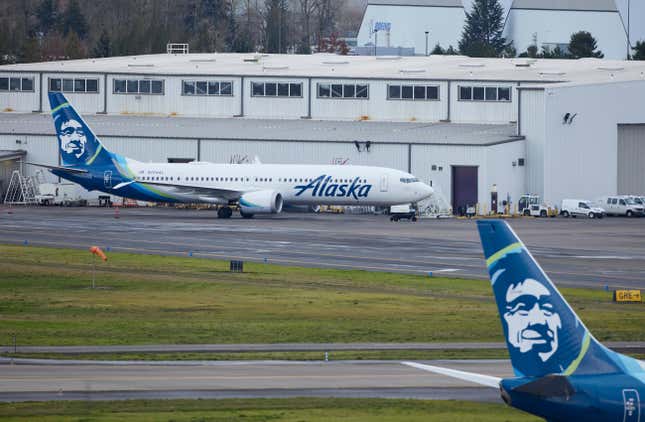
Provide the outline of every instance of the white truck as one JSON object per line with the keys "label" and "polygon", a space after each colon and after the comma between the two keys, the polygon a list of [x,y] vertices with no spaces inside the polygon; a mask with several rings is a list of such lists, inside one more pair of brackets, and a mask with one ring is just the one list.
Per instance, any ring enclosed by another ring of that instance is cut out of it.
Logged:
{"label": "white truck", "polygon": [[560,214],[565,217],[571,217],[575,218],[578,216],[583,216],[591,219],[598,218],[602,218],[605,214],[605,209],[592,205],[590,201],[578,199],[563,199]]}
{"label": "white truck", "polygon": [[631,197],[627,195],[611,195],[599,198],[596,205],[603,207],[605,210],[607,215],[620,215],[629,217],[642,216],[645,212],[645,207],[639,204]]}
{"label": "white truck", "polygon": [[82,205],[84,201],[81,198],[77,190],[77,185],[70,183],[43,183],[38,186],[38,193],[36,197],[37,202],[42,205],[63,205],[67,206],[78,205]]}
{"label": "white truck", "polygon": [[518,210],[519,214],[526,216],[543,217],[555,217],[557,214],[557,209],[552,207],[549,205],[542,202],[540,196],[536,195],[526,194],[521,196],[518,202]]}
{"label": "white truck", "polygon": [[402,205],[395,205],[390,207],[390,221],[397,222],[402,219],[407,219],[411,221],[417,221],[416,209],[410,204],[404,204]]}

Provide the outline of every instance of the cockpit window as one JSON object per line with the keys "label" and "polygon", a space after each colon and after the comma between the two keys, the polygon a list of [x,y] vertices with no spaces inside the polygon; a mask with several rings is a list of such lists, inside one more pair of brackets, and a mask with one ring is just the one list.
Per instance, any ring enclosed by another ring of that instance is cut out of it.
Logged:
{"label": "cockpit window", "polygon": [[400,178],[400,182],[408,184],[408,183],[412,183],[419,182],[419,179],[417,178]]}

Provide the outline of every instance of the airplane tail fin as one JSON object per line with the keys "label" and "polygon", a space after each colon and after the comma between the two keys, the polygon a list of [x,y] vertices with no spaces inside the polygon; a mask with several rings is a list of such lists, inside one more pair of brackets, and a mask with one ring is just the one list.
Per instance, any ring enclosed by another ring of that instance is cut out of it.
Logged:
{"label": "airplane tail fin", "polygon": [[499,220],[484,220],[477,223],[495,298],[498,308],[513,368],[517,376],[531,376],[536,377],[551,374],[570,375],[575,372],[586,372],[586,368],[594,372],[608,370],[613,366],[603,347],[593,337],[530,253],[526,247],[506,222]]}
{"label": "airplane tail fin", "polygon": [[64,166],[68,166],[76,168],[86,168],[93,165],[108,164],[111,160],[110,153],[104,148],[100,141],[89,127],[61,92],[49,92],[48,94],[55,128],[59,144],[59,151],[61,155],[61,162]]}

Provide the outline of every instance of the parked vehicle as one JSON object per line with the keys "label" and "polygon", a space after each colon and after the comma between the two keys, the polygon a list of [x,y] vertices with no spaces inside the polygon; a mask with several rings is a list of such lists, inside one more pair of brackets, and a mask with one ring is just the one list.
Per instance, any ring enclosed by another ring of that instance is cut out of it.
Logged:
{"label": "parked vehicle", "polygon": [[521,196],[518,202],[518,212],[522,215],[526,216],[545,217],[555,217],[557,214],[557,209],[546,204],[542,202],[540,196],[527,194]]}
{"label": "parked vehicle", "polygon": [[597,205],[603,207],[607,215],[620,215],[630,217],[643,215],[645,211],[645,206],[637,204],[633,197],[626,195],[614,195],[612,196],[608,196],[602,197],[598,200]]}
{"label": "parked vehicle", "polygon": [[411,204],[406,204],[402,205],[396,205],[390,207],[390,221],[394,221],[397,222],[402,219],[407,219],[411,221],[417,221],[416,210]]}
{"label": "parked vehicle", "polygon": [[602,218],[605,214],[605,210],[599,207],[593,206],[590,201],[586,200],[572,199],[563,199],[560,214],[565,217],[569,217],[570,216],[574,218],[578,216],[584,216],[592,219],[595,218]]}
{"label": "parked vehicle", "polygon": [[82,200],[77,190],[77,185],[69,183],[43,183],[38,186],[39,194],[36,195],[37,202],[42,205],[56,205],[73,206],[84,205],[86,201]]}

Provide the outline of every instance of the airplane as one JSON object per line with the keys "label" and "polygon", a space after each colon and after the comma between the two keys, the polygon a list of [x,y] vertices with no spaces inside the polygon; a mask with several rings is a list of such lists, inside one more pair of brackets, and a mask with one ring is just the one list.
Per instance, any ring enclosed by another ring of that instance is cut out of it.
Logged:
{"label": "airplane", "polygon": [[47,168],[55,175],[76,183],[88,190],[95,190],[141,201],[177,203],[206,203],[220,205],[217,218],[230,218],[233,212],[230,205],[238,205],[242,217],[251,218],[256,214],[273,214],[282,212],[283,206],[353,205],[386,206],[418,202],[432,195],[433,189],[408,173],[390,168],[346,165],[238,164],[218,164],[203,162],[179,163],[144,163],[108,151],[61,92],[48,92],[51,110],[59,145],[62,166],[28,163]]}
{"label": "airplane", "polygon": [[401,362],[415,368],[449,376],[500,390],[503,401],[511,406],[543,418],[550,422],[581,421],[589,422],[604,421],[636,422],[645,421],[645,408],[641,398],[645,393],[645,362],[612,351],[596,340],[547,276],[522,242],[506,222],[497,220],[477,222],[482,245],[515,377],[501,378],[413,362]]}

